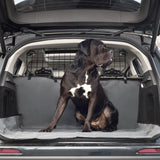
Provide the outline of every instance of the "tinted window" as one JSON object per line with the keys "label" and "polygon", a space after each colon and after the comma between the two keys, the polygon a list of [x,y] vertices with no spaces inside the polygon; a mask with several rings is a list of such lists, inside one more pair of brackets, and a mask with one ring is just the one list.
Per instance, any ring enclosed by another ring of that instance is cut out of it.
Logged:
{"label": "tinted window", "polygon": [[137,11],[140,9],[141,5],[141,0],[14,0],[14,4],[17,12],[23,12],[21,13],[29,12],[48,11],[52,10],[71,9],[101,9],[110,10],[125,11],[132,12]]}

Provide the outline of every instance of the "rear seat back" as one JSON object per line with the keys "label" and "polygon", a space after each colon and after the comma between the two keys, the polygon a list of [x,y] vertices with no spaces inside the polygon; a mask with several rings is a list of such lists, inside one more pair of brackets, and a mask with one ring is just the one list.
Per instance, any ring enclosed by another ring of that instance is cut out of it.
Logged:
{"label": "rear seat back", "polygon": [[[60,89],[60,79],[56,82],[51,79],[43,77],[32,77],[29,81],[27,77],[18,77],[13,79],[15,83],[17,88],[18,111],[21,116],[22,120],[22,128],[41,128],[45,126],[50,122],[55,111],[59,95]],[[136,128],[137,124],[138,107],[139,87],[139,80],[128,80],[126,84],[123,80],[116,79],[118,80],[101,80],[102,87],[104,88],[105,92],[108,97],[119,111],[119,123],[118,128],[123,129]],[[69,101],[68,105],[57,126],[57,128],[64,128],[69,127],[73,128],[80,127],[79,123],[77,123],[74,116],[75,112],[75,108],[72,102]]]}

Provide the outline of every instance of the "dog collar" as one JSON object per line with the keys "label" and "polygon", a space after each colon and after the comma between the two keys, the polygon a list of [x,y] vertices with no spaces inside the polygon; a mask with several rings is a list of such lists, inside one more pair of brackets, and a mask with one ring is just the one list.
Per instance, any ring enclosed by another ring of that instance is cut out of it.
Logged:
{"label": "dog collar", "polygon": [[96,68],[99,76],[101,76],[103,73],[103,68],[99,66],[96,67],[98,68]]}

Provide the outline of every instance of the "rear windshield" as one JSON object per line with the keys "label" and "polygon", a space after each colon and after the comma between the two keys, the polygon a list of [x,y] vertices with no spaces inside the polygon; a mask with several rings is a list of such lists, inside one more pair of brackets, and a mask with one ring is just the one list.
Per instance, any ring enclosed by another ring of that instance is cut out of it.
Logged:
{"label": "rear windshield", "polygon": [[138,11],[141,7],[141,0],[14,0],[14,2],[15,8],[17,12],[25,13],[30,12],[49,11],[54,10],[73,9],[100,9],[109,10],[122,11],[133,12]]}

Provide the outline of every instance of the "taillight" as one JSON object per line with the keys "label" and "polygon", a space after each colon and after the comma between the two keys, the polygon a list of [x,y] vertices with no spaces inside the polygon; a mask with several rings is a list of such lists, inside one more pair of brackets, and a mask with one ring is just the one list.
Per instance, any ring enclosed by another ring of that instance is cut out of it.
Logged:
{"label": "taillight", "polygon": [[15,155],[19,154],[18,155],[22,153],[20,151],[16,149],[3,148],[1,149],[0,150],[0,155],[3,154],[8,155],[12,154],[12,155],[16,154]]}
{"label": "taillight", "polygon": [[139,149],[138,153],[160,153],[160,148],[145,148],[140,150]]}

